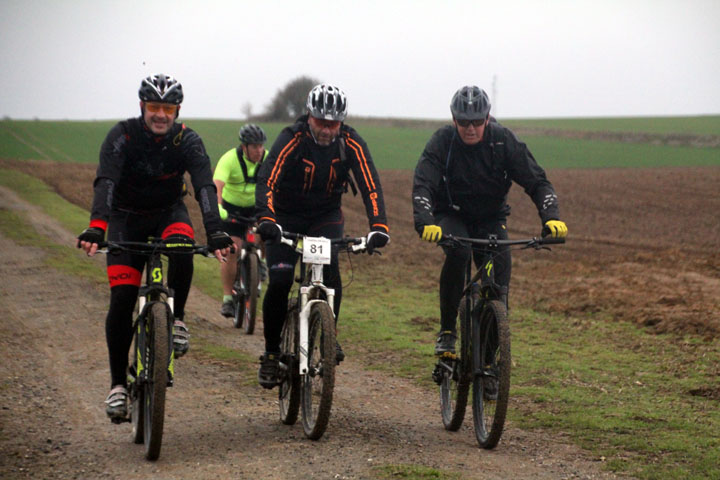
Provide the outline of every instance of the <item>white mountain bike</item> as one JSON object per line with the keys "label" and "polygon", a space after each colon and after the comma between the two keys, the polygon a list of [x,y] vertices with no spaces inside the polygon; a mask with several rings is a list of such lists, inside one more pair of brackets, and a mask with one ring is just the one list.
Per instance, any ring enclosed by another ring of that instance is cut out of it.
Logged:
{"label": "white mountain bike", "polygon": [[354,253],[366,252],[366,237],[354,238],[330,239],[322,237],[312,237],[284,231],[280,240],[302,254],[300,274],[296,281],[299,285],[298,293],[289,300],[288,311],[281,336],[280,376],[279,401],[281,422],[292,426],[297,420],[300,406],[302,406],[302,420],[305,436],[316,441],[324,434],[329,421],[334,389],[336,360],[336,336],[333,306],[335,291],[323,284],[323,266],[331,264],[331,247]]}

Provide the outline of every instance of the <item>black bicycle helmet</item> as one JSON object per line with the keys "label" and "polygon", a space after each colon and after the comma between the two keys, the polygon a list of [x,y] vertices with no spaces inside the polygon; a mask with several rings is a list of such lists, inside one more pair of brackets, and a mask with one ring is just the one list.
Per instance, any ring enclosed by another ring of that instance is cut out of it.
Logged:
{"label": "black bicycle helmet", "polygon": [[474,120],[486,118],[490,112],[491,106],[487,93],[483,90],[476,86],[465,86],[456,91],[451,101],[450,108],[454,119],[467,120]]}
{"label": "black bicycle helmet", "polygon": [[239,138],[242,144],[263,144],[267,141],[267,137],[264,131],[260,126],[253,124],[247,124],[242,127],[239,131]]}
{"label": "black bicycle helmet", "polygon": [[306,105],[310,115],[315,118],[336,121],[343,121],[347,115],[347,101],[345,93],[337,87],[326,84],[318,84],[309,93]]}
{"label": "black bicycle helmet", "polygon": [[170,103],[178,105],[182,103],[184,97],[183,93],[182,86],[177,80],[170,76],[162,74],[157,74],[148,77],[142,80],[139,90],[139,98],[145,102],[155,102]]}

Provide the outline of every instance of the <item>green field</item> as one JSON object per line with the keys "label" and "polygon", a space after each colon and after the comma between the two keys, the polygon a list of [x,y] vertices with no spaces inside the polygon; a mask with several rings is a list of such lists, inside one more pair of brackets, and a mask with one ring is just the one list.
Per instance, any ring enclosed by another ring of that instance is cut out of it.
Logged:
{"label": "green field", "polygon": [[511,128],[521,127],[528,128],[547,128],[569,130],[609,132],[622,132],[668,134],[703,135],[720,135],[720,116],[706,116],[682,117],[653,117],[641,118],[637,117],[605,118],[559,119],[511,120],[501,122]]}
{"label": "green field", "polygon": [[[720,149],[574,139],[534,135],[520,138],[528,144],[539,163],[546,168],[580,168],[720,165]],[[0,124],[0,158],[48,160],[87,163],[97,163],[99,148],[107,132],[115,122],[111,121],[82,122],[78,121],[20,121],[2,120]],[[353,124],[367,142],[378,169],[413,169],[427,141],[441,122],[403,121],[394,122],[359,119]],[[565,130],[646,132],[667,134],[674,133],[705,135],[720,134],[720,116],[644,119],[517,120],[502,122],[511,127],[540,128],[560,128]],[[226,150],[236,146],[240,121],[183,119],[200,134],[214,164]],[[285,124],[263,123],[271,143]]]}

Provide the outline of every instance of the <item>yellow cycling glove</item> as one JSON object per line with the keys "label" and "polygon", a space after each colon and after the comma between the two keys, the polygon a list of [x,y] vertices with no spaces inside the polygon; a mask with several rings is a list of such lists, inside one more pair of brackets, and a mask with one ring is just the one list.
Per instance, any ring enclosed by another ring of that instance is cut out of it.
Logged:
{"label": "yellow cycling glove", "polygon": [[426,225],[423,229],[422,235],[421,236],[422,240],[429,242],[437,242],[441,240],[442,236],[442,230],[440,226],[436,225]]}
{"label": "yellow cycling glove", "polygon": [[226,221],[228,218],[228,213],[226,209],[221,205],[223,204],[218,204],[219,215],[220,215],[221,220]]}
{"label": "yellow cycling glove", "polygon": [[553,238],[562,238],[567,237],[568,229],[565,223],[559,220],[550,220],[545,223],[545,231],[549,233]]}

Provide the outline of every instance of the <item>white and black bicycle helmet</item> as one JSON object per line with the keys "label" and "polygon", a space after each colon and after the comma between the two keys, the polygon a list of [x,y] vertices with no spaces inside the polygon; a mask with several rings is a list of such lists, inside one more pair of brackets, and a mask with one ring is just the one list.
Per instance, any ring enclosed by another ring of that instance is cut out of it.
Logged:
{"label": "white and black bicycle helmet", "polygon": [[490,112],[491,106],[487,93],[482,89],[476,86],[465,86],[456,91],[451,100],[450,108],[454,119],[467,120],[476,120],[486,118]]}
{"label": "white and black bicycle helmet", "polygon": [[336,121],[343,121],[347,115],[347,101],[345,93],[337,87],[327,84],[320,84],[313,87],[308,96],[306,105],[310,115],[315,118]]}
{"label": "white and black bicycle helmet", "polygon": [[162,74],[157,74],[148,77],[142,80],[139,90],[139,99],[145,102],[154,102],[169,103],[178,105],[182,103],[184,96],[181,84],[173,77]]}
{"label": "white and black bicycle helmet", "polygon": [[251,144],[263,144],[267,141],[267,137],[263,129],[259,126],[255,124],[247,124],[242,127],[239,131],[239,138],[241,142],[246,145]]}

